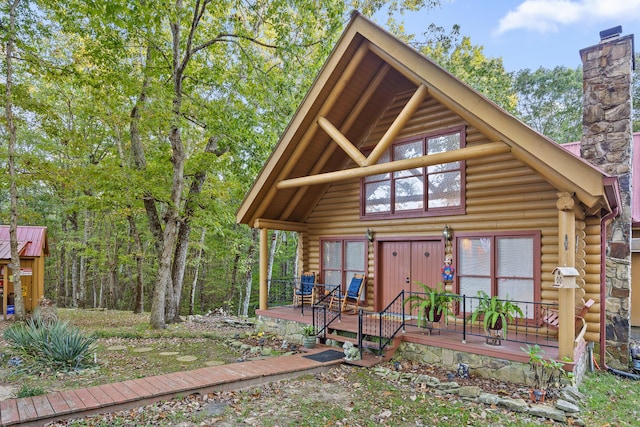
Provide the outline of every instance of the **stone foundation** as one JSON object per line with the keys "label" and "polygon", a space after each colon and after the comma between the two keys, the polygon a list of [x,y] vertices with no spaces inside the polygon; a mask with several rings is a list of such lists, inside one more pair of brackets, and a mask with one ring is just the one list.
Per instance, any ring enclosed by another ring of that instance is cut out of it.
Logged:
{"label": "stone foundation", "polygon": [[[531,373],[529,364],[493,357],[480,355],[408,342],[402,342],[393,356],[426,364],[439,366],[451,371],[456,371],[460,363],[468,365],[471,375],[502,380],[518,384],[526,384]],[[259,316],[256,324],[258,331],[262,331],[275,334],[292,343],[302,343],[301,327],[305,325],[295,321]],[[580,384],[587,369],[588,353],[584,350],[580,359],[572,365],[574,378],[571,382],[575,385]]]}

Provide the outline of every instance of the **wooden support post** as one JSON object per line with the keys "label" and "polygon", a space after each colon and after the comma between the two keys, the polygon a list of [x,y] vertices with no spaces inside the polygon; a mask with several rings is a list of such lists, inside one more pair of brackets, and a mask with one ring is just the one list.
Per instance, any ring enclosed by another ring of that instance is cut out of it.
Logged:
{"label": "wooden support post", "polygon": [[259,306],[261,310],[267,310],[268,285],[267,281],[268,273],[267,269],[268,265],[268,228],[260,228],[260,246],[259,269],[259,279],[260,283],[259,298]]}
{"label": "wooden support post", "polygon": [[[574,211],[575,202],[571,193],[562,192],[557,194],[558,198],[556,205],[558,209],[558,265],[562,267],[575,267],[575,209]],[[559,359],[566,357],[573,358],[574,352],[575,330],[575,288],[559,288],[558,292],[559,316],[558,323]]]}

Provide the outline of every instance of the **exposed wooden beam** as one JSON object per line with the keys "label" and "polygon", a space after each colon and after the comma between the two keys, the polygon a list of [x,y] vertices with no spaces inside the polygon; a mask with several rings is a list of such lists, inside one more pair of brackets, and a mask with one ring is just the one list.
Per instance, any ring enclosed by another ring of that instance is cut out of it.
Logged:
{"label": "exposed wooden beam", "polygon": [[403,128],[406,123],[417,109],[428,93],[427,87],[421,83],[410,99],[372,151],[366,159],[366,166],[370,166],[375,164],[389,147],[398,134]]}
{"label": "exposed wooden beam", "polygon": [[311,176],[289,179],[278,182],[275,186],[279,189],[292,188],[309,185],[325,184],[384,173],[389,173],[408,169],[471,159],[509,152],[510,148],[502,142],[492,142],[490,143],[471,147],[467,147],[451,151],[427,155],[415,158],[401,160],[374,165],[320,174]]}
{"label": "exposed wooden beam", "polygon": [[[350,110],[349,114],[341,126],[341,132],[345,133],[350,129],[364,108],[368,103],[388,73],[392,69],[388,63],[383,64],[358,100],[355,106]],[[308,189],[308,187],[302,187],[298,189],[286,208],[281,214],[280,219],[284,220],[289,217]],[[316,162],[308,175],[317,174],[326,164],[329,159],[336,149],[336,145],[332,144],[323,152],[321,156]]]}
{"label": "exposed wooden beam", "polygon": [[253,228],[262,229],[268,229],[285,231],[300,232],[307,232],[307,225],[303,223],[274,220],[272,220],[261,218],[259,218],[254,221]]}
{"label": "exposed wooden beam", "polygon": [[375,54],[386,62],[392,65],[394,69],[402,74],[406,78],[410,81],[417,85],[421,84],[420,78],[404,64],[396,59],[392,56],[376,45],[370,42],[369,47],[370,51]]}
{"label": "exposed wooden beam", "polygon": [[365,166],[367,162],[367,158],[360,152],[358,148],[353,145],[330,121],[324,117],[320,116],[317,121],[319,126],[331,137],[333,141],[337,143],[340,148],[357,164],[361,166]]}
{"label": "exposed wooden beam", "polygon": [[[316,118],[307,129],[295,149],[293,153],[289,158],[278,175],[279,180],[289,175],[294,166],[306,150],[318,128],[317,123],[317,117],[324,115],[331,110],[351,78],[355,73],[368,51],[368,43],[362,43],[355,52],[349,63],[331,91],[324,103],[319,110]],[[257,218],[261,216],[276,196],[276,190],[274,186],[271,186],[267,193],[262,199],[252,218]],[[280,149],[281,140],[275,150]]]}

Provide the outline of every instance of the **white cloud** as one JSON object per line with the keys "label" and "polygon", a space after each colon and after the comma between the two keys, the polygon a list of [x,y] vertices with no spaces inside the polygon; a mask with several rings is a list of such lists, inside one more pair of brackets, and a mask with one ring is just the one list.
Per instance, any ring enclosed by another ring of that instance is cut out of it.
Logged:
{"label": "white cloud", "polygon": [[535,31],[542,33],[559,31],[559,27],[585,21],[594,22],[616,19],[625,20],[634,17],[640,20],[640,0],[613,1],[609,0],[525,0],[514,10],[510,10],[500,21],[496,34],[502,34],[510,30],[523,29]]}

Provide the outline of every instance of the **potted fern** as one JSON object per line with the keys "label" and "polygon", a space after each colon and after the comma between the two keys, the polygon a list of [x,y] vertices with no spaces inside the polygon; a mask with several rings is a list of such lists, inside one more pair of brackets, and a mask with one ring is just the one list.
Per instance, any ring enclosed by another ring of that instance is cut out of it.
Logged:
{"label": "potted fern", "polygon": [[[481,319],[483,323],[483,327],[486,333],[493,338],[499,337],[502,330],[504,330],[505,338],[507,333],[507,325],[514,320],[515,316],[525,317],[520,307],[509,299],[502,300],[495,296],[490,296],[483,291],[479,291],[478,294],[479,299],[477,307],[471,314],[471,322],[473,323]],[[500,344],[499,339],[493,344]]]}
{"label": "potted fern", "polygon": [[446,323],[449,315],[453,314],[450,303],[457,299],[458,295],[447,293],[444,289],[444,283],[438,283],[434,289],[421,282],[415,282],[422,288],[423,292],[414,294],[405,300],[405,304],[409,304],[411,311],[417,311],[418,326],[430,328],[431,325],[440,321],[443,315]]}

